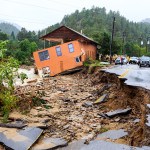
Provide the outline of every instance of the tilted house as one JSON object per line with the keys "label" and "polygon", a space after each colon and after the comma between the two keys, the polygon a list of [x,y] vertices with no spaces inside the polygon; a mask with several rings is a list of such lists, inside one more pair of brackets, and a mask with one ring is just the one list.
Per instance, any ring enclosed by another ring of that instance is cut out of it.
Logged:
{"label": "tilted house", "polygon": [[49,73],[51,77],[67,70],[75,68],[83,65],[83,62],[88,58],[96,59],[96,57],[97,43],[93,41],[93,40],[78,32],[70,28],[65,26],[61,26],[55,30],[41,37],[41,39],[49,41],[57,42],[61,43],[59,45],[43,49],[44,50],[39,50],[33,53],[34,58],[37,69],[42,71],[42,73]]}

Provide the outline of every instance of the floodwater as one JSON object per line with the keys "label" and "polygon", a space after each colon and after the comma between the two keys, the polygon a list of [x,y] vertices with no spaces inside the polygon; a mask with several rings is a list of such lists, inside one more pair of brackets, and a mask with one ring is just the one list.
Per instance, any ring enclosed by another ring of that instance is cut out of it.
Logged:
{"label": "floodwater", "polygon": [[38,75],[34,74],[34,68],[31,68],[30,70],[19,68],[18,71],[19,75],[21,73],[25,73],[27,75],[28,79],[25,79],[23,84],[20,78],[16,78],[14,82],[15,87],[16,86],[21,85],[26,85],[28,81],[37,79],[38,81],[40,78]]}

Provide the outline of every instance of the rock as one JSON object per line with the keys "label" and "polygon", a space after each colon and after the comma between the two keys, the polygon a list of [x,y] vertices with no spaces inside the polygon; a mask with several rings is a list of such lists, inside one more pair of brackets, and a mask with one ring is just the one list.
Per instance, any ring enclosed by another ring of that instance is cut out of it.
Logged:
{"label": "rock", "polygon": [[150,110],[150,104],[147,104],[147,106]]}
{"label": "rock", "polygon": [[120,118],[118,118],[114,119],[115,122],[119,122],[120,120]]}
{"label": "rock", "polygon": [[12,128],[16,128],[21,129],[27,126],[26,124],[18,123],[11,123],[3,124],[5,123],[0,123],[0,127]]}
{"label": "rock", "polygon": [[68,98],[63,98],[61,99],[65,102],[69,102],[72,101]]}
{"label": "rock", "polygon": [[97,95],[99,95],[103,92],[111,87],[111,84],[107,84],[103,86],[97,93]]}
{"label": "rock", "polygon": [[32,109],[31,108],[30,113],[32,116],[37,116],[38,114],[38,110],[36,109]]}
{"label": "rock", "polygon": [[105,113],[106,116],[111,118],[116,116],[119,115],[125,115],[129,114],[132,110],[131,108],[126,108],[128,109],[117,109],[117,110]]}
{"label": "rock", "polygon": [[35,144],[31,150],[53,150],[55,148],[66,146],[67,146],[68,142],[67,144],[67,141],[61,138],[45,138],[41,141],[40,141],[36,144]]}
{"label": "rock", "polygon": [[50,101],[50,98],[48,97],[43,97],[45,96],[41,97],[41,99],[46,101]]}
{"label": "rock", "polygon": [[140,119],[136,119],[132,122],[136,123],[140,122]]}
{"label": "rock", "polygon": [[66,125],[62,128],[64,129],[68,129],[70,126],[71,125]]}
{"label": "rock", "polygon": [[146,124],[149,128],[150,126],[150,114],[148,115],[147,116],[147,122]]}
{"label": "rock", "polygon": [[48,126],[42,123],[31,123],[27,125],[30,127],[34,127],[42,129],[47,129],[48,127]]}
{"label": "rock", "polygon": [[103,95],[94,102],[93,104],[100,104],[104,102],[106,102],[107,98],[108,98],[108,94],[105,94]]}
{"label": "rock", "polygon": [[2,143],[8,147],[15,150],[28,150],[35,142],[39,137],[42,133],[44,131],[38,128],[32,127],[28,127],[23,130],[19,130],[19,131],[15,129],[0,128],[0,143]]}
{"label": "rock", "polygon": [[31,79],[26,82],[29,83],[37,82],[37,79]]}
{"label": "rock", "polygon": [[98,113],[99,116],[104,118],[108,118],[108,116],[106,114],[102,113]]}
{"label": "rock", "polygon": [[89,101],[86,102],[81,105],[84,107],[92,107],[93,105],[93,103]]}

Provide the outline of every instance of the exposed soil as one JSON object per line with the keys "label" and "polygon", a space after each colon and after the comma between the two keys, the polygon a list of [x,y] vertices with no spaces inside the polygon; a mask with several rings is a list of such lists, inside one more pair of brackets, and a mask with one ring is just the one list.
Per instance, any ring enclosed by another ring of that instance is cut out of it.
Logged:
{"label": "exposed soil", "polygon": [[[69,142],[83,138],[85,138],[87,143],[91,140],[95,138],[97,134],[112,129],[125,129],[130,134],[126,137],[118,140],[113,140],[113,142],[132,145],[133,146],[137,146],[146,145],[150,145],[150,138],[146,136],[145,121],[146,112],[145,105],[150,102],[150,91],[141,88],[129,86],[125,85],[116,75],[107,73],[101,71],[100,68],[96,68],[93,74],[87,74],[87,70],[75,74],[42,79],[42,81],[37,83],[33,83],[28,86],[20,87],[16,88],[16,94],[20,97],[21,101],[19,102],[20,110],[24,115],[17,112],[13,112],[10,116],[10,120],[19,118],[25,120],[29,126],[39,123],[46,125],[49,128],[44,131],[43,137],[60,137],[65,139]],[[111,119],[100,116],[99,114],[105,113],[112,110],[128,108],[128,107],[132,108],[132,112],[130,114],[122,116],[118,116]],[[85,102],[93,102],[97,100],[97,99],[104,94],[108,94],[107,102],[90,106],[85,105]],[[39,106],[39,102],[41,102],[41,100],[46,102],[46,104],[42,104],[42,106]],[[136,118],[141,120],[138,122],[134,122]],[[41,99],[36,99],[37,95]]]}

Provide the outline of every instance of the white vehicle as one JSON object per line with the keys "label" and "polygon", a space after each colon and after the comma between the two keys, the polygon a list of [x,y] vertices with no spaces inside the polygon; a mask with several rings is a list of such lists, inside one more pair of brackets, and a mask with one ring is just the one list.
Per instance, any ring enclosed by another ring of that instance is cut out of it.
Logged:
{"label": "white vehicle", "polygon": [[122,56],[118,57],[115,61],[115,65],[119,64],[124,65],[122,64],[127,64],[128,62],[127,58]]}
{"label": "white vehicle", "polygon": [[138,64],[139,63],[139,59],[136,57],[131,57],[129,61],[129,64]]}

